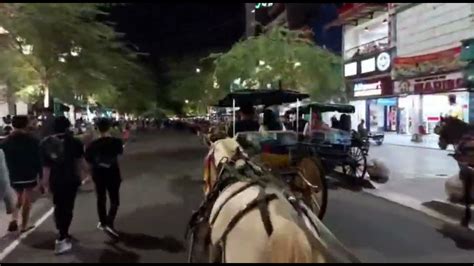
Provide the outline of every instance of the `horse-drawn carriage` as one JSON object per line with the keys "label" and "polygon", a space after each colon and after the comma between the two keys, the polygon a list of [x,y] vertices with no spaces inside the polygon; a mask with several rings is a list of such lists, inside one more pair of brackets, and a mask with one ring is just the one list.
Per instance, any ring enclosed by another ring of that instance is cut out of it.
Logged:
{"label": "horse-drawn carriage", "polygon": [[210,150],[205,161],[205,199],[198,210],[194,213],[189,224],[191,239],[189,254],[189,261],[196,261],[196,254],[205,254],[204,261],[220,262],[359,262],[357,258],[343,246],[321,222],[327,203],[327,191],[324,167],[316,155],[310,154],[308,146],[313,144],[302,141],[298,132],[284,131],[243,132],[235,133],[235,108],[243,104],[263,105],[268,106],[299,101],[309,96],[298,92],[279,90],[267,90],[253,91],[248,90],[232,93],[219,102],[219,106],[233,107],[234,117],[232,126],[234,138],[227,137],[225,132],[213,131],[214,135],[209,138]]}
{"label": "horse-drawn carriage", "polygon": [[[311,149],[307,146],[313,144],[301,141],[301,137],[298,132],[279,130],[281,131],[240,132],[234,135],[237,141],[254,161],[263,165],[287,182],[292,187],[293,191],[299,191],[303,196],[306,202],[321,220],[324,215],[327,203],[327,191],[325,175],[321,161],[316,157],[310,153]],[[251,104],[262,110],[270,106],[272,106],[298,102],[309,97],[309,95],[289,90],[243,90],[229,94],[218,103],[218,107],[238,107],[242,105]],[[303,187],[310,190],[304,191]],[[236,121],[234,116],[233,123]]]}
{"label": "horse-drawn carriage", "polygon": [[[367,138],[362,136],[357,132],[351,129],[351,123],[349,114],[354,113],[355,109],[353,105],[339,104],[333,104],[311,103],[297,109],[299,114],[310,114],[309,123],[311,128],[312,118],[313,113],[337,112],[342,114],[339,122],[337,126],[333,128],[328,128],[311,132],[310,136],[305,138],[311,148],[312,155],[320,157],[325,167],[326,171],[331,172],[339,165],[342,169],[343,173],[358,179],[363,179],[367,170],[367,156],[369,148],[369,143]],[[296,107],[289,112],[297,113]]]}

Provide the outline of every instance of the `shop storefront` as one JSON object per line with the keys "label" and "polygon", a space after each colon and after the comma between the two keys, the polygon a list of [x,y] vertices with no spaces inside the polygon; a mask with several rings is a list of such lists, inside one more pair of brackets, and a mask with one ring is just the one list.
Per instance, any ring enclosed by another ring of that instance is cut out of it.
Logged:
{"label": "shop storefront", "polygon": [[[424,55],[409,57],[400,57],[394,59],[394,76],[397,80],[394,83],[394,92],[398,96],[398,104],[400,120],[399,125],[399,133],[413,134],[418,132],[418,127],[422,125],[426,133],[433,133],[433,129],[439,121],[440,117],[448,115],[453,108],[457,108],[462,111],[461,116],[465,122],[469,122],[469,93],[463,82],[463,75],[462,71],[463,65],[458,59],[461,51],[461,46],[449,49]],[[450,103],[449,98],[455,98],[455,103]]]}
{"label": "shop storefront", "polygon": [[356,128],[362,119],[366,122],[366,128],[373,132],[388,131],[396,131],[398,118],[397,109],[397,98],[393,97],[393,83],[390,77],[382,77],[384,78],[360,81],[354,84],[354,95],[353,99],[355,99],[349,103],[355,106],[356,111],[353,117],[353,128]]}
{"label": "shop storefront", "polygon": [[371,131],[375,132],[384,131],[396,131],[397,127],[397,99],[393,97],[393,82],[390,75],[391,65],[391,51],[387,50],[374,54],[361,57],[345,64],[345,77],[349,80],[352,85],[353,96],[350,104],[355,106],[356,112],[352,118],[352,127],[355,129],[362,119],[365,120],[365,127]]}
{"label": "shop storefront", "polygon": [[404,95],[398,97],[398,107],[400,111],[400,133],[412,133],[416,131],[415,125],[421,125],[426,129],[427,133],[432,133],[435,126],[439,121],[440,116],[447,116],[453,107],[449,102],[449,98],[454,96],[456,100],[455,104],[461,107],[462,113],[462,117],[465,122],[469,122],[469,93],[463,84],[463,76],[462,72],[455,72],[446,74],[423,77],[395,82],[395,93]]}

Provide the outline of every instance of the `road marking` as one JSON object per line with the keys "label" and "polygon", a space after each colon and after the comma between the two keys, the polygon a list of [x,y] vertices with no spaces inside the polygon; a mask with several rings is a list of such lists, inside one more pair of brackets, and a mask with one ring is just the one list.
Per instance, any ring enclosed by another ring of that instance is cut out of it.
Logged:
{"label": "road marking", "polygon": [[54,211],[54,207],[52,207],[39,219],[38,219],[34,225],[34,228],[22,234],[6,247],[0,254],[0,262],[4,260],[6,256],[8,256],[21,242],[21,240],[25,239],[28,235],[35,231],[47,218],[52,215]]}

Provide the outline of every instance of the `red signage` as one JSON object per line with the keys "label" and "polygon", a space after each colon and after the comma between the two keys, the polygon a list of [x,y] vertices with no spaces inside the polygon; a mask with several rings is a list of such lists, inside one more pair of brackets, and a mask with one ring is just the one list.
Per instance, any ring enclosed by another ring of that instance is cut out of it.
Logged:
{"label": "red signage", "polygon": [[[354,93],[354,97],[373,96],[377,95],[382,96],[386,96],[393,95],[394,90],[393,87],[393,82],[390,77],[384,77],[382,78],[365,80],[363,81],[353,81],[354,85],[353,89]],[[373,93],[368,93],[369,91],[373,92],[377,91],[377,94]]]}
{"label": "red signage", "polygon": [[459,89],[464,89],[465,87],[462,71],[452,73],[441,75],[430,76],[422,78],[411,79],[399,81],[395,81],[395,86],[394,90],[395,94],[409,94],[416,93],[414,94],[432,93],[445,92],[454,90]]}
{"label": "red signage", "polygon": [[459,56],[461,52],[461,47],[456,47],[451,49],[423,55],[410,57],[398,57],[393,60],[394,77],[395,79],[402,78],[408,78],[432,74],[435,73],[442,73],[459,70],[463,65],[463,63],[459,61]]}
{"label": "red signage", "polygon": [[[462,78],[455,78],[447,79],[439,78],[437,79],[418,82],[414,84],[414,92],[418,94],[419,93],[433,93],[438,92],[451,91],[457,89],[463,88],[464,83]],[[445,78],[447,76],[441,76]]]}

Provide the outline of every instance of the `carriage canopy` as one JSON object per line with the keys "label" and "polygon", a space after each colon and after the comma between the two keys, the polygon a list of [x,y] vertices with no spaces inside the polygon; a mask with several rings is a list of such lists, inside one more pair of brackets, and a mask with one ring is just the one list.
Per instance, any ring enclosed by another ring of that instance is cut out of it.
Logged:
{"label": "carriage canopy", "polygon": [[[343,104],[332,104],[320,103],[314,102],[316,103],[311,103],[300,107],[299,110],[300,113],[309,113],[311,108],[313,111],[324,112],[329,112],[350,113],[355,113],[355,107],[351,105]],[[289,110],[288,113],[296,113],[296,107]]]}
{"label": "carriage canopy", "polygon": [[290,90],[274,89],[264,89],[256,90],[246,89],[229,93],[229,94],[218,102],[217,107],[233,107],[233,99],[235,99],[235,106],[249,105],[257,106],[261,105],[268,106],[275,105],[279,105],[287,103],[293,103],[299,100],[310,98],[308,94]]}

